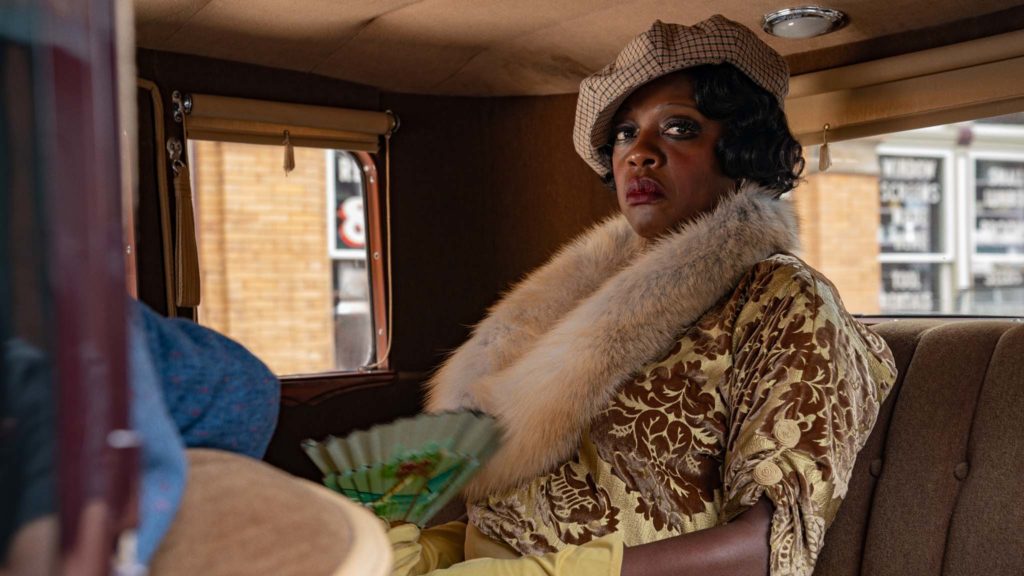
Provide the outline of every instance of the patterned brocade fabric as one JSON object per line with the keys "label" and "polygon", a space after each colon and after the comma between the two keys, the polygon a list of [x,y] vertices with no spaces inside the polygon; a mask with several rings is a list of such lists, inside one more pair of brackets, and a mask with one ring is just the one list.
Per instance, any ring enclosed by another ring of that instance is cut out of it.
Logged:
{"label": "patterned brocade fabric", "polygon": [[619,531],[628,547],[724,524],[766,495],[774,504],[770,541],[772,575],[811,574],[826,532],[845,494],[857,453],[863,445],[897,374],[892,357],[884,341],[846,313],[831,283],[794,256],[779,254],[756,265],[740,282],[734,291],[682,334],[672,350],[621,387],[608,407],[593,421],[575,456],[558,468],[509,493],[495,495],[470,507],[470,519],[483,533],[526,554],[540,554],[583,543],[612,532]]}

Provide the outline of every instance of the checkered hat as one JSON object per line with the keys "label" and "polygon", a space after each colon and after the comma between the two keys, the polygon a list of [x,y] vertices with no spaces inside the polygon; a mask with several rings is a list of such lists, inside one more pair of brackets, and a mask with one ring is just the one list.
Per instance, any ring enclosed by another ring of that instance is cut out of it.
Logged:
{"label": "checkered hat", "polygon": [[623,49],[614,62],[581,82],[573,138],[576,151],[599,175],[605,176],[612,168],[598,150],[608,143],[611,119],[623,101],[639,87],[666,74],[699,65],[729,63],[747,75],[750,79],[776,97],[781,107],[788,92],[789,69],[783,58],[747,28],[720,15],[716,15],[691,27],[655,21],[649,30],[636,37]]}

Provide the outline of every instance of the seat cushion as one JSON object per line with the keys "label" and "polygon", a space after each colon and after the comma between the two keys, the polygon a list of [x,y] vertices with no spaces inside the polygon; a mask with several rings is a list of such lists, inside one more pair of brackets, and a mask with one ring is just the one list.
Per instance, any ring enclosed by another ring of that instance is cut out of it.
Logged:
{"label": "seat cushion", "polygon": [[880,412],[876,426],[858,458],[848,495],[826,537],[826,544],[815,571],[818,576],[891,575],[1016,575],[1024,572],[1024,491],[1019,490],[1019,479],[1024,476],[1024,340],[1024,325],[1005,321],[926,321],[893,321],[875,327],[892,348],[900,374],[896,386]]}
{"label": "seat cushion", "polygon": [[881,468],[890,419],[912,358],[922,335],[929,330],[942,324],[940,320],[900,320],[877,325],[872,328],[885,339],[893,353],[898,377],[888,397],[881,407],[873,430],[858,456],[849,485],[848,492],[832,525],[827,531],[825,545],[815,567],[815,576],[856,576],[861,574],[861,566],[866,530],[878,474]]}
{"label": "seat cushion", "polygon": [[996,346],[1011,324],[997,321],[950,322],[931,329],[923,334],[908,368],[889,425],[883,460],[867,527],[862,572],[878,576],[915,574],[920,576],[941,575],[951,520],[956,511],[963,484],[958,471],[971,458],[968,449],[973,424],[977,418],[989,418],[988,414],[976,414],[976,408]]}
{"label": "seat cushion", "polygon": [[949,527],[942,574],[950,576],[1024,574],[1024,491],[1020,488],[1024,473],[1024,324],[1003,333],[995,348],[978,399],[963,466],[954,470],[959,490]]}

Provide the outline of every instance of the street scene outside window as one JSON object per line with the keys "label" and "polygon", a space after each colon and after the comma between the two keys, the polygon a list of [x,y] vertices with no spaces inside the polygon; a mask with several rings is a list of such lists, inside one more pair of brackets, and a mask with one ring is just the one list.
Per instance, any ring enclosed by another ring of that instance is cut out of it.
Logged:
{"label": "street scene outside window", "polygon": [[295,169],[286,175],[282,168],[282,147],[205,141],[191,141],[190,147],[203,299],[198,311],[198,321],[239,341],[280,375],[356,370],[375,361],[375,345],[367,249],[366,208],[366,175],[359,158],[348,151],[294,148]]}
{"label": "street scene outside window", "polygon": [[831,144],[832,167],[824,173],[817,171],[817,148],[805,150],[808,166],[806,181],[791,195],[801,217],[804,258],[832,279],[850,310],[862,314],[898,315],[933,314],[999,316],[1024,316],[1024,113],[921,129]]}

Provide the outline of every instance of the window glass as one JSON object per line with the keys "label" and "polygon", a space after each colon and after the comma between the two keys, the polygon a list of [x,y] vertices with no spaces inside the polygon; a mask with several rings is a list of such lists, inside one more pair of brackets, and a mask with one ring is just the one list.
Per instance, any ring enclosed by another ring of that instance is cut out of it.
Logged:
{"label": "window glass", "polygon": [[1024,316],[1024,113],[829,144],[833,167],[824,173],[817,171],[818,146],[805,150],[809,168],[804,182],[790,195],[801,217],[803,257],[835,283],[849,310],[865,314],[938,314]]}
{"label": "window glass", "polygon": [[974,247],[976,254],[1015,255],[1024,254],[1024,157],[1017,161],[987,159],[982,156],[977,156],[974,163],[975,172],[974,203],[975,207],[973,220],[974,236]]}
{"label": "window glass", "polygon": [[198,310],[199,321],[241,342],[280,375],[357,369],[375,361],[375,346],[369,269],[367,261],[366,175],[359,157],[347,151],[294,148],[295,170],[284,174],[282,147],[193,140],[190,148],[203,300]]}
{"label": "window glass", "polygon": [[942,157],[893,155],[880,155],[878,181],[880,210],[879,215],[879,244],[881,252],[886,254],[907,253],[941,253],[944,236],[942,227],[944,203],[943,177],[945,168]]}
{"label": "window glass", "polygon": [[881,262],[881,281],[878,309],[887,313],[928,313],[942,309],[940,303],[942,266],[938,264],[915,262],[889,263]]}
{"label": "window glass", "polygon": [[328,155],[329,204],[331,208],[328,224],[330,252],[332,263],[332,292],[334,307],[334,355],[338,369],[355,369],[373,362],[374,347],[369,272],[367,268],[367,244],[365,198],[365,176],[362,166],[354,155],[343,151],[330,151]]}

